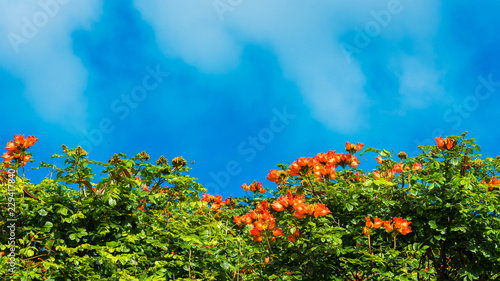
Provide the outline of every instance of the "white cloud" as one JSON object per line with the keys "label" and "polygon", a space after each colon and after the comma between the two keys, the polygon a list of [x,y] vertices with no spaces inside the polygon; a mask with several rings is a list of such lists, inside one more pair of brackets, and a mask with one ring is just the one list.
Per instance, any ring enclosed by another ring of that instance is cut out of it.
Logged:
{"label": "white cloud", "polygon": [[42,120],[55,124],[61,125],[66,129],[78,132],[86,126],[86,101],[84,94],[87,82],[87,72],[79,58],[74,55],[72,48],[72,33],[77,30],[87,28],[100,16],[102,1],[98,0],[81,1],[59,0],[46,0],[36,1],[20,0],[3,2],[0,11],[0,32],[3,36],[0,40],[0,67],[5,69],[24,82],[25,88],[24,96],[31,104]]}
{"label": "white cloud", "polygon": [[445,73],[444,72],[439,72],[436,68],[432,66],[432,61],[428,61],[425,57],[417,57],[401,56],[396,58],[397,62],[397,69],[395,72],[400,82],[399,89],[399,93],[402,97],[403,105],[408,108],[424,109],[435,103],[433,102],[441,101],[445,95],[445,91],[442,79]]}
{"label": "white cloud", "polygon": [[[153,0],[147,2],[135,0],[135,5],[145,19],[155,29],[159,46],[167,56],[181,58],[187,63],[198,67],[201,71],[215,73],[229,71],[238,65],[242,48],[248,44],[258,44],[267,47],[275,53],[288,79],[296,82],[303,94],[315,117],[331,129],[346,133],[358,130],[366,126],[369,117],[366,112],[371,103],[370,98],[364,90],[364,85],[373,73],[363,71],[362,62],[354,58],[349,63],[340,47],[340,37],[357,27],[364,28],[367,23],[374,20],[371,12],[378,12],[395,3],[401,10],[400,14],[392,14],[390,23],[381,28],[381,34],[370,40],[403,40],[408,37],[425,42],[432,40],[439,21],[439,5],[429,0],[418,1],[404,0],[389,0],[382,2],[356,0],[349,3],[323,0],[311,1],[221,0],[200,2],[196,0],[173,1]],[[439,83],[439,72],[434,69],[432,65],[419,65],[416,71],[413,64],[400,68],[399,78],[402,86],[402,96],[412,96],[415,92],[427,90],[438,91],[435,85],[427,87],[412,82],[411,76],[423,74],[434,83]],[[218,3],[226,8],[222,19],[212,3]],[[423,55],[417,52],[411,55],[417,57]],[[415,61],[410,57],[407,61]]]}

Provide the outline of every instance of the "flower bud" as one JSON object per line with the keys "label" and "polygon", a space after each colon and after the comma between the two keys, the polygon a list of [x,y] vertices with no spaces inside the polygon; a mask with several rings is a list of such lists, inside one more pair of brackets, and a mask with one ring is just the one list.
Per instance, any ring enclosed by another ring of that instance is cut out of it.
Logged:
{"label": "flower bud", "polygon": [[122,161],[119,155],[118,154],[114,154],[113,156],[108,162],[111,164],[117,165]]}
{"label": "flower bud", "polygon": [[143,151],[136,155],[137,158],[141,160],[147,161],[151,158],[150,157],[145,151]]}
{"label": "flower bud", "polygon": [[396,155],[402,160],[404,160],[408,158],[408,157],[407,153],[403,152],[400,152]]}
{"label": "flower bud", "polygon": [[88,154],[87,153],[83,148],[82,150],[81,146],[78,146],[75,150],[75,154],[79,157],[84,157]]}
{"label": "flower bud", "polygon": [[160,166],[164,164],[167,164],[168,166],[168,160],[162,155],[161,155],[156,162],[156,165]]}
{"label": "flower bud", "polygon": [[176,168],[182,167],[186,166],[187,162],[182,156],[178,157],[177,157],[172,160],[172,165]]}

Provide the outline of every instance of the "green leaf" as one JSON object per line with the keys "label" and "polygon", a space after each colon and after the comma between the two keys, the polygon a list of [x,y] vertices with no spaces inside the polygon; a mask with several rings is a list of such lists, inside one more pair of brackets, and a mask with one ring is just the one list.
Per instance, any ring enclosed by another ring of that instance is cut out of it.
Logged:
{"label": "green leaf", "polygon": [[228,270],[232,269],[232,265],[226,261],[225,260],[220,263],[220,264],[223,269]]}
{"label": "green leaf", "polygon": [[48,221],[44,224],[44,228],[49,228],[53,227],[53,223],[49,221]]}
{"label": "green leaf", "polygon": [[110,197],[108,201],[109,205],[112,207],[113,207],[117,204],[116,200],[111,197]]}
{"label": "green leaf", "polygon": [[353,210],[353,206],[348,203],[347,202],[346,207],[348,211],[352,211]]}
{"label": "green leaf", "polygon": [[68,209],[64,208],[60,208],[58,212],[63,215],[66,216],[68,211]]}
{"label": "green leaf", "polygon": [[432,221],[429,221],[429,224],[432,229],[437,229],[437,226],[435,221],[434,220],[430,220]]}
{"label": "green leaf", "polygon": [[42,209],[41,209],[37,212],[42,216],[46,216],[48,213],[46,210]]}

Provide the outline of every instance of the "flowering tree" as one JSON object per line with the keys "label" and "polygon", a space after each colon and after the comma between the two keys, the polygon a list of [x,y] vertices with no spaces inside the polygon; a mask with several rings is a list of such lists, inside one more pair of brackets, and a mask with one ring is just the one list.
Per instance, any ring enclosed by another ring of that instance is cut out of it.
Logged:
{"label": "flowering tree", "polygon": [[[478,144],[464,135],[436,139],[436,146],[421,146],[422,154],[410,159],[404,151],[394,156],[387,151],[371,148],[363,149],[363,144],[346,143],[345,152],[332,151],[298,159],[289,165],[278,165],[278,169],[270,171],[267,178],[278,190],[271,191],[258,181],[241,185],[248,195],[240,198],[209,194],[189,173],[189,164],[181,157],[173,158],[171,165],[163,155],[153,164],[145,151],[130,158],[123,154],[116,154],[106,163],[90,160],[83,148],[70,149],[63,145],[63,151],[64,167],[43,163],[38,168],[48,168],[51,175],[38,184],[31,183],[24,170],[33,157],[27,150],[39,139],[17,135],[7,145],[0,173],[1,198],[0,227],[3,233],[0,246],[0,273],[13,279],[26,280],[354,280],[490,280],[500,277],[499,243],[500,231],[499,213],[500,159],[480,158]],[[373,171],[361,170],[359,158],[366,153],[373,153],[378,165]],[[15,218],[15,232],[7,223],[7,218]],[[92,172],[97,168],[103,172],[99,175]],[[15,208],[6,204],[14,200]],[[9,271],[13,263],[16,271]]]}

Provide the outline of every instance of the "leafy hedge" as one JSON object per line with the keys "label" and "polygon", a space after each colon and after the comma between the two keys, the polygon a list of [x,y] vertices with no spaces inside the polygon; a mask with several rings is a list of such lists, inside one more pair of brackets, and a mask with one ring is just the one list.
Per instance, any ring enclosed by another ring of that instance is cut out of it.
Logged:
{"label": "leafy hedge", "polygon": [[[181,157],[174,158],[171,164],[162,156],[153,165],[145,151],[129,159],[125,154],[116,154],[106,163],[90,160],[82,148],[70,149],[63,145],[63,154],[52,156],[64,158],[64,168],[42,162],[36,169],[47,168],[52,173],[37,185],[26,178],[25,167],[32,159],[28,149],[37,142],[37,138],[18,135],[7,145],[0,179],[1,191],[1,217],[0,274],[14,280],[375,280],[487,280],[500,279],[500,262],[499,181],[496,177],[500,168],[499,158],[481,158],[479,146],[471,139],[463,135],[436,139],[436,146],[422,146],[420,155],[409,159],[404,151],[395,156],[385,150],[368,148],[361,152],[363,145],[346,143],[345,154],[332,151],[298,159],[289,165],[278,165],[279,169],[270,171],[268,178],[278,189],[273,191],[256,182],[242,185],[248,194],[241,198],[212,196],[189,173],[189,164]],[[372,172],[361,170],[355,154],[373,153],[379,164]],[[15,264],[11,263],[11,250],[15,251]]]}

